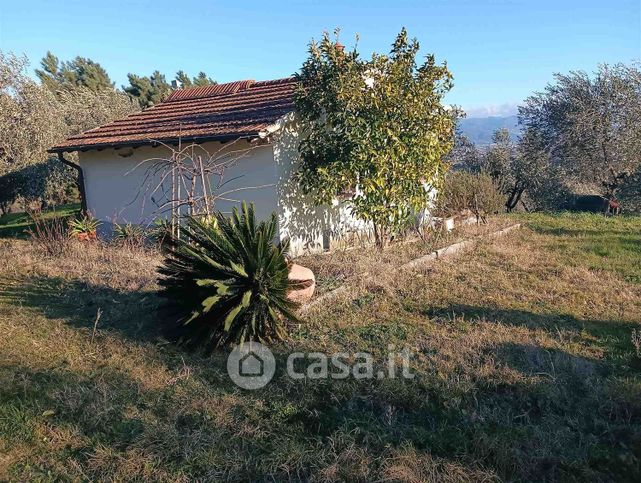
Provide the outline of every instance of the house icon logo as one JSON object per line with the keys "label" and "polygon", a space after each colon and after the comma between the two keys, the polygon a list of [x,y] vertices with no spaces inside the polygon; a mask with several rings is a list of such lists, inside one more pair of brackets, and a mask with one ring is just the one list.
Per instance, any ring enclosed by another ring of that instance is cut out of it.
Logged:
{"label": "house icon logo", "polygon": [[236,346],[227,359],[227,367],[228,373],[233,382],[240,387],[246,389],[258,389],[264,387],[272,378],[275,372],[275,360],[272,353],[268,348],[257,342],[249,342],[242,345]]}

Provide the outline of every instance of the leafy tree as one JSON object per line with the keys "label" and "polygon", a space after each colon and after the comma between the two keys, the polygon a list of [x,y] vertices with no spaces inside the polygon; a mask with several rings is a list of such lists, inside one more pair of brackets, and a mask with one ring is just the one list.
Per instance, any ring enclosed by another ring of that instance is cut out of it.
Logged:
{"label": "leafy tree", "polygon": [[106,89],[98,91],[93,91],[82,86],[73,90],[65,91],[57,95],[59,113],[65,125],[64,137],[79,133],[108,123],[126,116],[139,110],[139,105],[127,95],[121,91],[113,89]]}
{"label": "leafy tree", "polygon": [[[508,129],[499,129],[492,136],[493,143],[486,152],[481,154],[477,151],[472,143],[466,144],[463,138],[459,147],[455,147],[453,152],[460,151],[459,158],[460,167],[474,173],[482,173],[488,175],[505,198],[505,208],[509,211],[515,209],[519,202],[523,202],[523,195],[528,193],[535,206],[543,206],[542,196],[549,201],[551,193],[545,194],[540,188],[545,184],[551,189],[550,176],[559,176],[559,170],[552,170],[547,152],[539,134],[531,129],[526,129],[516,144],[511,142]],[[557,185],[555,195],[560,193]]]}
{"label": "leafy tree", "polygon": [[53,203],[65,200],[72,189],[73,180],[68,169],[55,160],[49,160],[48,149],[70,135],[96,127],[133,112],[136,108],[127,95],[110,87],[103,89],[94,90],[84,85],[68,84],[65,89],[53,90],[44,79],[42,84],[35,81],[25,74],[29,62],[10,53],[0,52],[0,133],[0,176],[16,173],[11,179],[20,185],[14,189],[4,191],[1,202],[8,206],[19,196],[29,200],[39,199]]}
{"label": "leafy tree", "polygon": [[193,84],[192,79],[183,71],[181,70],[176,73],[175,79],[182,88],[188,88],[193,87]]}
{"label": "leafy tree", "polygon": [[593,76],[581,71],[555,75],[555,82],[547,86],[544,91],[529,97],[519,111],[520,123],[537,133],[552,162],[564,165],[565,173],[572,173],[576,181],[592,187],[607,199],[613,199],[619,190],[638,170],[641,164],[641,73],[637,67],[618,64],[611,66],[603,63]]}
{"label": "leafy tree", "polygon": [[10,172],[0,176],[0,210],[2,214],[6,214],[10,212],[11,206],[19,196],[19,191],[20,181],[15,172]]}
{"label": "leafy tree", "polygon": [[134,74],[128,74],[129,86],[124,87],[124,91],[137,100],[142,108],[146,108],[159,103],[166,99],[171,92],[171,86],[166,80],[165,76],[158,71],[154,71],[150,77],[141,77]]}
{"label": "leafy tree", "polygon": [[37,69],[36,74],[44,85],[54,92],[71,89],[78,87],[85,87],[95,92],[106,89],[113,89],[114,84],[110,79],[106,71],[100,64],[89,59],[78,56],[71,61],[61,63],[57,57],[50,52],[47,52],[46,56],[42,59],[41,64],[42,69]]}
{"label": "leafy tree", "polygon": [[550,166],[548,154],[540,136],[537,132],[531,129],[527,129],[520,138],[516,149],[516,154],[513,158],[509,166],[509,175],[507,178],[510,183],[507,187],[507,199],[505,204],[507,211],[512,211],[522,199],[524,193],[528,191],[531,198],[549,178],[553,173]]}
{"label": "leafy tree", "polygon": [[506,191],[512,183],[511,169],[515,156],[515,151],[514,146],[511,141],[509,132],[505,127],[494,131],[492,138],[492,143],[485,154],[481,169],[488,174],[502,191]]}
{"label": "leafy tree", "polygon": [[192,82],[193,86],[198,87],[200,87],[208,85],[216,84],[216,81],[215,81],[209,77],[208,77],[206,73],[201,71],[198,75],[194,77]]}
{"label": "leafy tree", "polygon": [[472,141],[468,137],[457,130],[455,134],[454,146],[447,158],[453,169],[462,169],[477,173],[481,171],[483,160],[483,155]]}
{"label": "leafy tree", "polygon": [[[128,74],[129,86],[124,87],[125,92],[137,100],[142,108],[146,108],[164,101],[170,94],[172,90],[171,84],[167,82],[165,76],[156,70],[150,77],[141,77],[134,74]],[[182,69],[176,73],[175,79],[181,88],[199,87],[207,85],[216,84],[216,82],[205,74],[207,73],[201,72],[196,76],[191,79]]]}
{"label": "leafy tree", "polygon": [[0,133],[0,175],[23,168],[30,164],[43,161],[48,157],[47,150],[65,134],[65,126],[58,113],[58,103],[54,94],[25,74],[28,63],[26,57],[17,57],[10,53],[6,54],[0,51]]}
{"label": "leafy tree", "polygon": [[440,216],[450,216],[459,214],[464,210],[469,210],[481,219],[486,215],[499,212],[504,206],[504,196],[497,188],[491,177],[484,173],[473,173],[462,170],[453,170],[447,174],[437,201],[436,210]]}
{"label": "leafy tree", "polygon": [[176,311],[175,323],[169,331],[170,337],[180,343],[192,347],[203,346],[208,351],[223,345],[240,343],[251,340],[264,342],[282,338],[285,334],[283,319],[298,320],[293,311],[297,305],[287,299],[287,292],[295,286],[288,278],[289,269],[285,256],[288,249],[287,243],[276,247],[273,243],[277,227],[275,213],[270,220],[257,223],[252,205],[248,207],[244,202],[240,214],[236,208],[229,219],[219,212],[213,222],[189,218],[180,238],[172,237],[168,256],[159,271],[163,277],[159,281],[170,312]]}
{"label": "leafy tree", "polygon": [[296,105],[304,135],[299,147],[301,162],[298,175],[303,192],[311,194],[316,204],[327,204],[346,192],[353,193],[350,202],[356,216],[373,224],[378,247],[383,247],[388,241],[390,234],[405,224],[410,216],[429,206],[429,189],[438,187],[447,168],[444,158],[453,145],[454,116],[442,103],[443,97],[452,87],[452,76],[445,65],[437,65],[433,55],[429,55],[421,66],[417,67],[416,58],[419,48],[417,40],[409,40],[404,28],[397,36],[389,55],[374,54],[370,60],[362,60],[356,51],[348,52],[325,32],[322,41],[310,43],[309,56],[297,77],[300,85],[296,95]]}

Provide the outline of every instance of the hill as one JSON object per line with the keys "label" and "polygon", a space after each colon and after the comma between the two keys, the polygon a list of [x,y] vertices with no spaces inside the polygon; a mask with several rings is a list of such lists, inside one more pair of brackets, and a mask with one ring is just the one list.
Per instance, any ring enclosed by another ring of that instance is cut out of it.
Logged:
{"label": "hill", "polygon": [[512,140],[517,141],[520,131],[518,124],[518,117],[514,115],[502,117],[489,117],[467,118],[461,120],[459,124],[461,130],[470,140],[479,145],[486,145],[491,143],[492,134],[498,129],[505,128],[509,130]]}

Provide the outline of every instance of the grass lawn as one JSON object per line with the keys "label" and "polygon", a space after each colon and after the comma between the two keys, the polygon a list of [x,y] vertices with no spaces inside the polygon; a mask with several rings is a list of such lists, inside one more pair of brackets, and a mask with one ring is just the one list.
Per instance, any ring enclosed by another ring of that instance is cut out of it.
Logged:
{"label": "grass lawn", "polygon": [[[11,213],[0,216],[0,238],[27,238],[28,232],[34,225],[29,215],[23,211],[18,213]],[[57,216],[64,217],[68,217],[77,214],[80,210],[80,204],[76,203],[57,206],[53,209],[47,210],[44,214],[44,218],[52,218]]]}
{"label": "grass lawn", "polygon": [[[81,245],[63,258],[46,259],[29,240],[0,239],[0,480],[79,481],[459,481],[540,480],[633,481],[641,480],[641,357],[631,341],[632,331],[641,329],[641,218],[535,214],[517,216],[525,227],[501,239],[480,243],[476,250],[418,272],[401,274],[371,258],[377,282],[362,284],[354,294],[307,314],[305,323],[291,327],[289,340],[272,347],[277,360],[276,377],[262,390],[244,391],[228,378],[224,352],[205,358],[180,351],[157,337],[155,270],[160,258],[154,253]],[[285,360],[292,351],[369,352],[378,360],[385,358],[389,344],[410,349],[413,379],[292,380],[284,373]]]}

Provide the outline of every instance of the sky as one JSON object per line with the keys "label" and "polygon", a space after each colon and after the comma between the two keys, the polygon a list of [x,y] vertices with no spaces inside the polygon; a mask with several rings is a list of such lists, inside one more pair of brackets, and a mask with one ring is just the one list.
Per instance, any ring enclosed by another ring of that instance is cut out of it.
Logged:
{"label": "sky", "polygon": [[387,52],[398,31],[405,26],[411,36],[419,40],[422,54],[434,53],[439,61],[446,61],[454,76],[455,85],[446,101],[463,107],[470,117],[513,114],[517,105],[531,93],[543,89],[554,73],[575,70],[593,71],[599,63],[630,62],[641,58],[641,0],[523,0],[321,1],[272,2],[192,0],[107,0],[101,1],[81,0],[0,0],[0,50],[28,55],[34,69],[48,49],[64,61],[79,55],[99,61],[119,87],[126,83],[128,72],[146,75],[157,69],[170,77],[181,68],[191,75],[204,71],[219,82],[247,79],[263,80],[288,76],[297,71],[306,57],[308,41],[336,28],[341,28],[341,42],[351,48],[358,33],[358,51],[367,57],[373,52]]}

